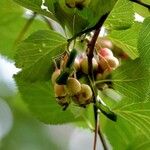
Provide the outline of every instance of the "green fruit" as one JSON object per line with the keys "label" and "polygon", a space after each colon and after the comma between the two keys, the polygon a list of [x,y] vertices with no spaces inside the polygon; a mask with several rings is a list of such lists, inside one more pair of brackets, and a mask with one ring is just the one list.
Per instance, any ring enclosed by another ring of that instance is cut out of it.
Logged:
{"label": "green fruit", "polygon": [[65,97],[67,93],[66,94],[65,85],[59,85],[55,83],[54,88],[55,96],[58,97]]}
{"label": "green fruit", "polygon": [[55,84],[57,77],[59,76],[61,71],[59,70],[61,69],[56,69],[53,73],[51,77],[52,84]]}
{"label": "green fruit", "polygon": [[79,93],[81,90],[81,85],[79,81],[76,79],[71,77],[69,78],[68,78],[66,86],[69,94],[71,95],[75,95]]}
{"label": "green fruit", "polygon": [[[81,64],[79,65],[81,65],[81,69],[83,73],[88,74],[88,58],[86,57],[81,60]],[[92,61],[93,69],[94,71],[98,69],[98,64],[95,58],[93,58]]]}

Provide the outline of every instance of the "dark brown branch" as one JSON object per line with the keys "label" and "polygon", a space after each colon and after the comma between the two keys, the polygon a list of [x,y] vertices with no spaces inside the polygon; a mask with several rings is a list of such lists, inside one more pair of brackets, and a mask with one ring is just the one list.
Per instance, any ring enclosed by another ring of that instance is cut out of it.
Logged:
{"label": "dark brown branch", "polygon": [[[91,41],[89,42],[88,47],[87,58],[88,56],[88,67],[89,77],[91,78],[92,82],[93,85],[94,83],[93,72],[93,68],[92,61],[94,54],[94,49],[96,42],[96,41],[98,37],[102,26],[106,19],[108,15],[109,14],[106,14],[102,16],[99,21],[94,28],[93,27],[91,31],[94,29],[95,29],[95,31]],[[94,111],[95,125],[95,130],[94,141],[94,145],[93,150],[96,150],[97,138],[98,133],[99,129],[99,122],[98,107],[97,109],[96,105],[93,106]],[[95,87],[95,85],[93,86],[92,84],[92,89],[94,94],[93,99],[94,104],[96,104],[97,90]],[[106,146],[107,145],[103,145],[104,149]],[[103,141],[102,144],[105,144]]]}
{"label": "dark brown branch", "polygon": [[150,11],[150,5],[142,2],[139,0],[129,0],[131,1],[138,4],[143,6],[149,9]]}

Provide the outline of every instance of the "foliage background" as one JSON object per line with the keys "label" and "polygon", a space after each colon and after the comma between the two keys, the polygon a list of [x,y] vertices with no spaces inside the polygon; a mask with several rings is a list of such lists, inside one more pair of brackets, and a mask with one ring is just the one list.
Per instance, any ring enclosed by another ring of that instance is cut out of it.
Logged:
{"label": "foliage background", "polygon": [[[104,4],[104,9],[93,9],[93,15],[89,15],[89,10],[85,10],[82,14],[77,12],[77,18],[76,22],[77,26],[73,29],[69,22],[72,22],[72,12],[68,12],[70,13],[66,20],[61,20],[60,14],[56,13],[56,17],[45,11],[40,9],[41,1],[27,0],[14,0],[18,3],[34,11],[36,11],[54,19],[55,20],[59,19],[62,26],[66,25],[70,31],[67,38],[86,28],[84,27],[92,27],[103,14],[113,8],[113,10],[105,23],[106,28],[113,30],[108,36],[117,46],[121,48],[133,59],[118,69],[113,75],[114,85],[118,92],[123,94],[123,101],[116,105],[116,103],[109,103],[106,97],[101,93],[109,106],[118,114],[119,118],[117,124],[110,121],[103,116],[101,117],[102,127],[103,131],[112,145],[114,149],[136,150],[140,149],[147,150],[150,146],[150,135],[149,124],[150,117],[149,113],[150,109],[149,94],[149,65],[150,33],[150,23],[149,10],[137,4],[132,5],[128,0],[119,0],[114,9],[115,0],[109,0],[105,3],[101,0],[101,5]],[[15,42],[30,15],[26,15],[24,8],[9,0],[1,0],[0,3],[0,30],[1,34],[0,39],[0,53],[8,61],[14,62],[15,57],[17,67],[21,67],[25,70],[18,75],[17,81],[21,92],[25,99],[34,99],[31,101],[27,101],[29,107],[38,118],[44,122],[49,123],[60,123],[71,122],[73,121],[72,114],[66,113],[70,115],[63,115],[57,106],[48,101],[47,97],[51,97],[52,93],[44,89],[51,89],[49,82],[37,82],[32,84],[20,80],[20,78],[31,81],[48,79],[47,72],[48,69],[45,64],[37,73],[30,78],[29,70],[35,71],[36,67],[44,63],[47,64],[50,55],[46,55],[43,62],[40,60],[37,66],[34,63],[31,66],[25,61],[29,58],[30,65],[32,61],[30,62],[30,57],[38,60],[38,56],[34,57],[28,53],[28,49],[32,51],[34,55],[42,49],[43,55],[55,47],[55,45],[60,45],[55,48],[61,50],[53,53],[55,55],[62,51],[63,47],[66,43],[65,39],[50,31],[44,31],[49,29],[49,28],[41,16],[36,17],[31,26],[23,38],[26,39],[17,49],[17,55],[15,55],[16,51]],[[13,118],[7,131],[5,136],[0,136],[0,149],[5,150],[14,150],[18,149],[22,150],[26,149],[33,150],[59,149],[62,141],[56,143],[57,136],[46,134],[52,132],[49,127],[38,121],[30,114],[26,105],[22,100],[12,80],[12,74],[9,75],[10,71],[11,66],[4,65],[1,58],[0,66],[8,70],[3,74],[1,70],[0,83],[0,98],[2,99],[0,105],[5,110],[10,111],[9,117]],[[4,115],[4,111],[0,111],[0,126],[0,131],[5,129],[3,123],[8,122],[4,119],[12,120]],[[133,23],[135,11],[146,19],[143,25],[138,22]],[[46,102],[39,101],[33,101],[40,95],[36,95],[37,91],[46,96],[40,98]],[[66,12],[58,5],[56,10],[59,9],[62,15],[66,16]],[[49,117],[53,111],[52,106],[57,109],[57,113],[51,118]],[[68,142],[63,140],[64,144],[61,149],[66,149]],[[65,130],[73,132],[74,127],[66,127]],[[98,1],[96,1],[89,7],[94,8]],[[83,137],[79,134],[82,140],[86,138],[87,131]],[[65,35],[66,33],[59,28],[62,35]],[[78,122],[78,126],[86,127],[82,125],[82,122]],[[46,39],[50,37],[53,37],[52,41]],[[54,8],[49,7],[49,10],[54,11]],[[44,74],[40,74],[41,70],[46,72]],[[47,47],[43,48],[43,41]],[[55,135],[60,134],[60,131],[55,133]],[[33,44],[37,44],[35,50]],[[91,133],[88,138],[91,139],[92,135]],[[50,106],[45,109],[44,105]],[[40,41],[39,43],[36,38],[37,36]],[[10,76],[11,79],[6,78],[6,76]],[[51,0],[46,2],[50,4]],[[61,0],[61,6],[64,6]],[[48,45],[52,42],[54,45]],[[148,1],[144,0],[144,2],[149,3]],[[25,55],[27,59],[23,59]],[[43,31],[46,34],[42,35]],[[130,69],[127,68],[131,65]],[[97,12],[96,10],[101,10]],[[27,38],[30,34],[31,36]]]}

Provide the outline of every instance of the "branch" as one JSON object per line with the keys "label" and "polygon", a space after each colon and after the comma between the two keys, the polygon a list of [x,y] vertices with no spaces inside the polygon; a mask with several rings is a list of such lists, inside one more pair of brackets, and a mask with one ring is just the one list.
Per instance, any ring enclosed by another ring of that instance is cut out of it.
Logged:
{"label": "branch", "polygon": [[[91,82],[92,86],[92,89],[94,94],[93,99],[94,104],[93,108],[94,110],[95,126],[94,144],[93,150],[96,150],[97,138],[99,127],[99,120],[98,109],[95,104],[96,104],[97,90],[95,87],[95,84],[93,87],[94,82],[93,73],[93,68],[92,61],[94,54],[94,50],[95,44],[100,32],[102,26],[106,19],[108,15],[108,13],[104,15],[100,18],[100,19],[98,23],[92,28],[89,30],[90,29],[84,30],[89,32],[91,29],[91,32],[94,28],[95,30],[95,31],[91,41],[89,42],[88,47],[88,51],[87,55],[88,59],[88,67],[89,77],[91,78],[92,84]],[[106,150],[105,147],[105,145],[103,145],[104,149]],[[83,33],[81,34],[80,32],[81,36]],[[102,144],[104,143],[103,141]],[[84,33],[86,33],[85,31]]]}
{"label": "branch", "polygon": [[104,21],[107,17],[109,13],[107,13],[101,17],[95,26],[92,27],[84,30],[74,35],[72,38],[68,39],[68,42],[70,42],[77,37],[82,35],[86,33],[88,33],[100,27],[103,19]]}
{"label": "branch", "polygon": [[139,0],[129,0],[131,1],[138,4],[143,6],[149,9],[150,11],[150,5],[142,2]]}

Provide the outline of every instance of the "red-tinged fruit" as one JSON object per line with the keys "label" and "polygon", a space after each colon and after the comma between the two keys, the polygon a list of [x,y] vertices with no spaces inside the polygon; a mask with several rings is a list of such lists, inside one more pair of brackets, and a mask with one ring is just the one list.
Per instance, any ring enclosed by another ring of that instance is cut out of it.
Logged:
{"label": "red-tinged fruit", "polygon": [[107,48],[101,48],[99,51],[100,58],[101,56],[104,57],[109,57],[107,56],[113,57],[113,54],[111,50]]}

